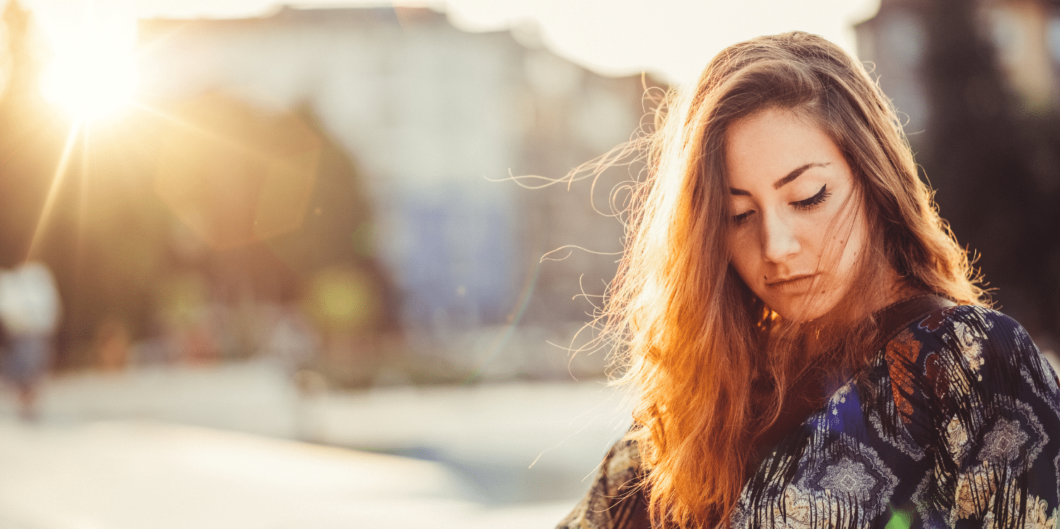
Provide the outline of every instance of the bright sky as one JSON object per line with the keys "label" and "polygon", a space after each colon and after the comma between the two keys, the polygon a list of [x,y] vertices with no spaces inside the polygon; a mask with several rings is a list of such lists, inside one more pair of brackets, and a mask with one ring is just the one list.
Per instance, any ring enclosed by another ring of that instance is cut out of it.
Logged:
{"label": "bright sky", "polygon": [[[673,82],[691,82],[709,59],[724,46],[758,35],[800,29],[821,35],[854,52],[852,24],[870,17],[878,8],[879,0],[451,0],[435,0],[424,4],[445,8],[456,26],[469,31],[501,30],[515,23],[525,26],[528,20],[536,21],[543,42],[555,52],[604,74],[629,74],[647,70]],[[272,12],[282,3],[275,0],[20,0],[37,14],[48,40],[60,55],[75,56],[87,47],[110,49],[130,46],[134,36],[134,19],[157,17],[185,18],[196,17],[217,18],[258,16]],[[342,0],[326,3],[292,0],[287,3],[300,7],[333,7],[381,4],[372,0]]]}

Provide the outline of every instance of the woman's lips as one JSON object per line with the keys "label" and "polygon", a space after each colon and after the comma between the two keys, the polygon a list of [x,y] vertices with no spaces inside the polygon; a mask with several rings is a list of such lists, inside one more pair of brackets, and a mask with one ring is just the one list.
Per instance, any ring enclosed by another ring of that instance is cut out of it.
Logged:
{"label": "woman's lips", "polygon": [[802,293],[809,289],[812,284],[816,274],[807,274],[803,275],[798,275],[766,282],[766,286],[770,289],[780,293],[789,294],[793,294]]}

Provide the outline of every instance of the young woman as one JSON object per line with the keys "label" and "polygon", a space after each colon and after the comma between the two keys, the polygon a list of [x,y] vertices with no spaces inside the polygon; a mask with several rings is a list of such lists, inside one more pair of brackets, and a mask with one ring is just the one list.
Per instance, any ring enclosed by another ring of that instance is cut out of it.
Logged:
{"label": "young woman", "polygon": [[587,496],[561,524],[560,528],[864,527],[1056,527],[1060,477],[1060,391],[1056,377],[1020,324],[988,308],[967,257],[938,216],[891,106],[859,63],[820,37],[798,32],[754,39],[725,49],[708,65],[692,92],[671,98],[657,132],[648,140],[648,178],[635,189],[629,217],[627,247],[601,320],[607,336],[620,343],[622,380],[639,392],[634,428],[610,450]]}

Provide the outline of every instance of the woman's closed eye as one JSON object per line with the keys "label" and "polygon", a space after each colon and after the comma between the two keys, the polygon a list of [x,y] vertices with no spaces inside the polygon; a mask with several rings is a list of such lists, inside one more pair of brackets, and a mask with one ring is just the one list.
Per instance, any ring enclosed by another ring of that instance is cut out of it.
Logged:
{"label": "woman's closed eye", "polygon": [[751,210],[732,216],[732,221],[734,225],[738,226],[742,224],[750,217],[754,210]]}
{"label": "woman's closed eye", "polygon": [[827,191],[827,185],[823,185],[821,189],[814,195],[806,199],[790,203],[797,209],[804,210],[808,210],[820,205],[829,197],[831,196],[831,192]]}
{"label": "woman's closed eye", "polygon": [[[823,185],[821,189],[814,195],[806,199],[789,203],[797,210],[810,210],[822,204],[833,194],[827,190],[827,185]],[[734,215],[731,218],[734,225],[739,226],[748,220],[756,210],[747,210],[749,211]]]}

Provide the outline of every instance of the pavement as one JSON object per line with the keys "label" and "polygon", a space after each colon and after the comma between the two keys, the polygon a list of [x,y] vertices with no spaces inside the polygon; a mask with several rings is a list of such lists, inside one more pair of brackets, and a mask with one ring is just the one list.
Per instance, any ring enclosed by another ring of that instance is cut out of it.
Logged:
{"label": "pavement", "polygon": [[560,383],[517,383],[425,388],[393,386],[355,392],[298,393],[280,367],[265,361],[207,367],[179,367],[140,369],[119,374],[83,373],[52,378],[44,387],[36,422],[19,421],[13,393],[0,389],[0,529],[284,529],[541,528],[554,526],[583,494],[603,453],[627,428],[631,410],[620,394],[600,381]]}
{"label": "pavement", "polygon": [[435,388],[389,387],[349,393],[322,392],[309,396],[299,394],[278,367],[265,361],[205,368],[152,368],[117,374],[86,373],[50,379],[42,394],[39,419],[33,423],[18,421],[12,393],[0,394],[0,529],[218,529],[447,528],[537,528],[554,526],[580,497],[605,450],[627,428],[630,410],[619,394],[599,381],[572,383],[518,383]]}

